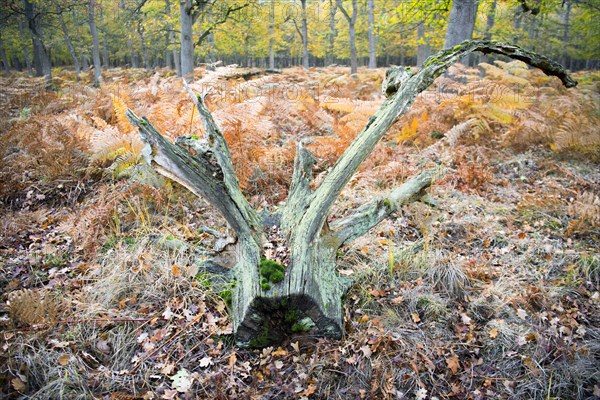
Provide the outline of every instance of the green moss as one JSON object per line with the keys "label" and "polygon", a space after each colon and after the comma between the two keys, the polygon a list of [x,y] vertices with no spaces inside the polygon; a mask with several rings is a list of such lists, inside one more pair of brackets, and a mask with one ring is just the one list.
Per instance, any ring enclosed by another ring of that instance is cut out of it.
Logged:
{"label": "green moss", "polygon": [[384,205],[388,208],[391,208],[391,203],[389,199],[387,197],[384,201]]}
{"label": "green moss", "polygon": [[269,343],[269,329],[267,324],[264,324],[259,335],[249,341],[249,346],[253,348],[261,348],[266,347]]}
{"label": "green moss", "polygon": [[285,267],[277,262],[262,258],[259,268],[261,276],[263,277],[261,280],[261,288],[264,290],[268,290],[272,287],[269,283],[276,283],[280,282],[284,279],[284,275]]}
{"label": "green moss", "polygon": [[200,139],[199,138],[199,136],[197,135],[191,135],[192,138],[196,140]]}
{"label": "green moss", "polygon": [[292,332],[296,333],[303,332],[309,332],[315,325],[313,321],[308,317],[306,317],[293,324],[291,328]]}
{"label": "green moss", "polygon": [[445,137],[444,134],[438,131],[433,131],[431,134],[431,138],[436,139],[441,139]]}
{"label": "green moss", "polygon": [[288,309],[285,314],[284,319],[286,322],[291,323],[295,323],[298,319],[299,318],[298,311],[295,309]]}

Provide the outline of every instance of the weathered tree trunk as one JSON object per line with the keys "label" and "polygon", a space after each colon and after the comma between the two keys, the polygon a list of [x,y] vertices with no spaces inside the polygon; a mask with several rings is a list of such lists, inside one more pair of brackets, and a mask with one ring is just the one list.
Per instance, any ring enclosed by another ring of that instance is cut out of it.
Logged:
{"label": "weathered tree trunk", "polygon": [[[146,159],[160,173],[178,182],[213,205],[224,217],[237,236],[232,261],[235,286],[232,291],[231,313],[236,341],[241,347],[262,347],[277,343],[296,332],[310,332],[316,335],[339,338],[343,332],[342,297],[349,283],[335,273],[337,249],[363,235],[405,204],[415,201],[433,202],[426,191],[440,171],[430,170],[422,172],[388,194],[362,206],[348,216],[326,224],[326,219],[334,202],[354,173],[395,121],[409,110],[417,95],[424,90],[453,63],[473,51],[503,54],[526,62],[560,78],[568,88],[576,85],[560,65],[546,58],[511,45],[482,41],[467,41],[460,45],[429,58],[415,75],[399,66],[387,70],[383,91],[387,99],[336,163],[316,190],[311,189],[313,157],[300,141],[297,145],[294,171],[286,204],[275,212],[261,217],[249,204],[241,192],[227,145],[204,102],[204,95],[197,96],[188,89],[203,121],[207,138],[198,141],[191,136],[181,137],[172,145],[144,118],[140,119],[129,109],[126,114],[130,121],[138,127],[142,139],[147,145],[143,152]],[[276,262],[264,259],[266,236],[279,235],[278,243],[283,243],[288,253]]]}
{"label": "weathered tree trunk", "polygon": [[94,86],[100,86],[101,80],[101,66],[99,44],[99,40],[98,33],[95,21],[95,12],[96,0],[88,0],[88,22],[90,29],[93,44],[92,49],[92,55],[94,71]]}
{"label": "weathered tree trunk", "polygon": [[73,60],[77,79],[81,71],[79,61],[74,47],[71,40],[63,15],[63,11],[58,2],[56,4],[57,13],[65,41],[69,50],[71,56]]}
{"label": "weathered tree trunk", "polygon": [[357,18],[358,8],[357,0],[352,0],[352,5],[353,7],[351,15],[347,13],[342,4],[342,0],[337,0],[337,6],[340,10],[348,22],[349,30],[350,61],[351,69],[351,74],[356,74],[358,69],[358,64],[357,55],[355,27]]}
{"label": "weathered tree trunk", "polygon": [[369,57],[368,68],[372,69],[376,67],[376,38],[374,30],[375,21],[374,20],[374,0],[368,0],[368,43]]}
{"label": "weathered tree trunk", "polygon": [[141,21],[137,21],[137,30],[140,41],[142,52],[142,57],[145,70],[146,69],[150,69],[150,65],[147,46],[145,41],[144,28],[142,25]]}
{"label": "weathered tree trunk", "polygon": [[[486,18],[486,26],[484,36],[484,40],[491,40],[492,36],[492,32],[491,31],[495,24],[496,12],[497,4],[497,0],[493,0],[487,13]],[[480,60],[487,63],[489,61],[487,56],[483,56]]]}

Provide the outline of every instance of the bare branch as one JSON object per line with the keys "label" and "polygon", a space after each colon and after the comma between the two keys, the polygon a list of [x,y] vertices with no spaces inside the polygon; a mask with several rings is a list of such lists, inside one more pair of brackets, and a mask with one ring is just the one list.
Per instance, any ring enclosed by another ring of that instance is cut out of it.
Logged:
{"label": "bare branch", "polygon": [[502,54],[525,62],[541,69],[547,74],[559,77],[566,87],[572,87],[577,84],[559,64],[543,56],[522,49],[517,46],[487,41],[466,41],[459,45],[428,58],[422,69],[417,74],[412,75],[407,71],[401,76],[391,74],[397,79],[394,84],[386,84],[386,94],[390,96],[370,119],[365,127],[337,161],[330,172],[317,190],[295,233],[302,236],[307,243],[311,242],[320,230],[331,207],[346,184],[360,165],[372,151],[377,143],[387,132],[393,123],[410,108],[417,95],[431,85],[435,79],[461,58],[472,52],[477,51]]}

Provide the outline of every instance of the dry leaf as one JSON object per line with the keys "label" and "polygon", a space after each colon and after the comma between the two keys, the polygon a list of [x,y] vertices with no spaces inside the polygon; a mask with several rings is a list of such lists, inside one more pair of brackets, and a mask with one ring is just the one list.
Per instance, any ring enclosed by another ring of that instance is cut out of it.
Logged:
{"label": "dry leaf", "polygon": [[291,343],[292,348],[297,352],[299,352],[300,351],[299,346],[299,342],[295,342]]}
{"label": "dry leaf", "polygon": [[311,395],[316,392],[317,386],[313,384],[310,384],[307,389],[302,392],[302,396],[306,396],[307,397]]}
{"label": "dry leaf", "polygon": [[173,388],[181,393],[185,393],[191,389],[193,383],[193,379],[187,370],[182,368],[171,378],[173,381]]}
{"label": "dry leaf", "polygon": [[489,333],[489,337],[492,339],[494,339],[498,336],[499,332],[498,329],[494,328],[492,329],[491,329]]}
{"label": "dry leaf", "polygon": [[446,359],[446,362],[448,367],[452,372],[452,374],[456,374],[458,371],[460,367],[459,359],[457,355],[453,354],[452,356]]}
{"label": "dry leaf", "polygon": [[282,347],[278,347],[272,354],[272,356],[276,357],[281,356],[287,356],[288,354],[288,352],[284,349]]}
{"label": "dry leaf", "polygon": [[22,393],[26,391],[27,389],[27,385],[22,380],[17,377],[16,377],[11,380],[11,383],[14,389]]}
{"label": "dry leaf", "polygon": [[392,305],[393,304],[397,304],[395,305],[401,304],[404,300],[403,296],[399,296],[391,300]]}
{"label": "dry leaf", "polygon": [[229,367],[232,371],[234,368],[235,364],[237,360],[237,357],[235,353],[236,352],[232,353],[231,354],[229,357]]}
{"label": "dry leaf", "polygon": [[171,268],[171,272],[174,277],[180,277],[182,274],[181,269],[177,264],[173,264]]}
{"label": "dry leaf", "polygon": [[415,392],[416,398],[416,400],[425,400],[427,397],[427,391],[425,388],[421,388]]}
{"label": "dry leaf", "polygon": [[275,360],[275,365],[276,369],[282,369],[284,364],[282,361],[278,360],[276,362]]}
{"label": "dry leaf", "polygon": [[411,317],[414,322],[414,323],[418,323],[421,322],[420,315],[419,317],[418,313],[411,313]]}
{"label": "dry leaf", "polygon": [[357,363],[357,359],[356,355],[355,355],[350,356],[352,357],[346,358],[345,362],[351,365],[355,365]]}
{"label": "dry leaf", "polygon": [[520,319],[525,320],[526,320],[527,316],[527,312],[524,310],[519,308],[517,311],[517,315]]}
{"label": "dry leaf", "polygon": [[466,325],[470,325],[472,322],[471,318],[465,313],[461,313],[460,315],[461,317],[462,323]]}
{"label": "dry leaf", "polygon": [[168,363],[164,365],[165,366],[161,369],[161,373],[164,375],[171,375],[175,369],[175,364],[173,363]]}
{"label": "dry leaf", "polygon": [[62,366],[66,366],[69,364],[70,356],[69,354],[62,354],[58,359],[58,363]]}
{"label": "dry leaf", "polygon": [[360,348],[360,349],[363,353],[366,358],[370,358],[372,354],[372,352],[369,346],[367,345],[365,345]]}
{"label": "dry leaf", "polygon": [[203,358],[202,358],[199,363],[199,365],[201,368],[205,368],[213,364],[212,359],[212,358],[208,356]]}

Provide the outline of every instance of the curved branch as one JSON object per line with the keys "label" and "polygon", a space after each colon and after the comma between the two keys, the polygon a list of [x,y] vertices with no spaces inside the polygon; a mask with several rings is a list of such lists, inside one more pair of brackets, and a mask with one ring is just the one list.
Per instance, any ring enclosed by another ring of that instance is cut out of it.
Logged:
{"label": "curved branch", "polygon": [[314,239],[323,225],[331,207],[353,174],[372,151],[377,143],[387,132],[393,123],[410,108],[417,95],[431,85],[435,79],[461,58],[474,51],[481,51],[485,53],[499,53],[520,60],[539,68],[547,74],[559,77],[566,87],[572,87],[577,84],[567,73],[561,65],[543,56],[522,49],[517,46],[487,41],[466,41],[448,50],[443,51],[429,58],[422,69],[415,75],[411,75],[409,71],[404,71],[400,74],[389,74],[397,80],[391,83],[386,82],[386,94],[390,96],[370,119],[365,127],[337,161],[330,172],[317,190],[295,233],[309,243]]}

